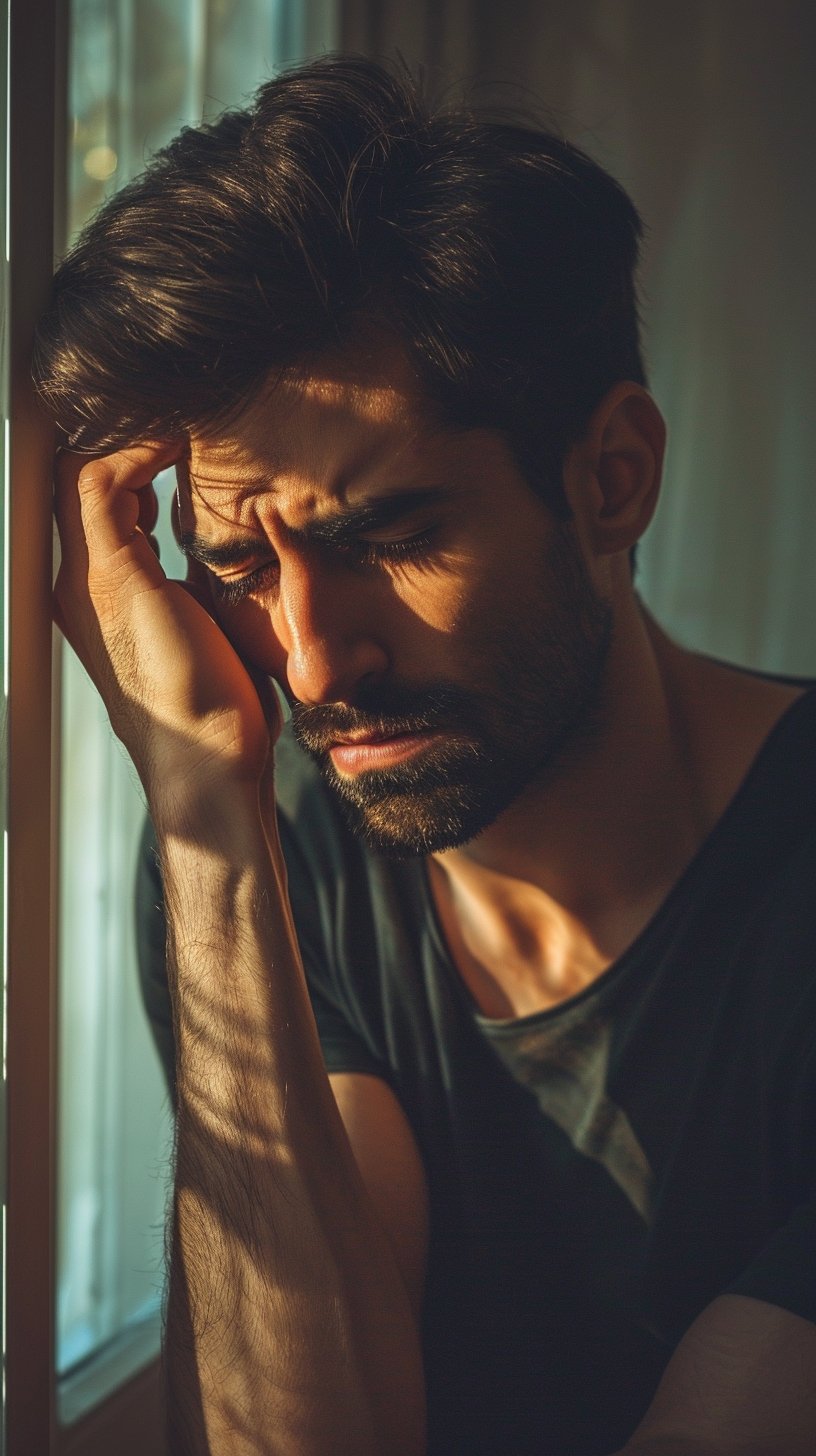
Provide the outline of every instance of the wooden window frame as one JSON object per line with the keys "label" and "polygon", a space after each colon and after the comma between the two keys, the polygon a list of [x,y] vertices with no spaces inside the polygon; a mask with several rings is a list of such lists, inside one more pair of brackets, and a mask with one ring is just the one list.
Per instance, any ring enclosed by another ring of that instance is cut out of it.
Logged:
{"label": "wooden window frame", "polygon": [[56,240],[64,235],[69,0],[8,0],[8,190],[10,249],[7,319],[9,452],[8,713],[7,1084],[6,1366],[5,1449],[7,1456],[158,1456],[165,1450],[159,1363],[154,1361],[73,1426],[60,1427],[56,1419],[54,1339],[55,1158],[56,1144],[55,1067],[59,764],[59,649],[55,650],[50,605],[52,569],[51,464],[54,437],[36,404],[30,378],[32,327],[48,301]]}
{"label": "wooden window frame", "polygon": [[43,1456],[51,1448],[53,1395],[53,1171],[54,881],[52,801],[52,689],[50,436],[35,406],[30,377],[30,350],[33,325],[46,302],[53,263],[57,0],[8,0],[8,207],[10,244],[7,324],[9,449],[8,636],[8,880],[7,923],[8,1149],[6,1279],[6,1456]]}

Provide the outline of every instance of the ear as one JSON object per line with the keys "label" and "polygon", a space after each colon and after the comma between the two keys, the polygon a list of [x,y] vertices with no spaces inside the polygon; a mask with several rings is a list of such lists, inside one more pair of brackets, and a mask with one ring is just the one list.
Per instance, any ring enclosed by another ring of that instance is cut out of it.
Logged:
{"label": "ear", "polygon": [[570,449],[565,462],[564,485],[575,523],[587,550],[596,557],[626,552],[638,541],[652,518],[659,493],[666,439],[666,425],[651,395],[642,386],[626,380],[613,387],[593,413],[583,438]]}

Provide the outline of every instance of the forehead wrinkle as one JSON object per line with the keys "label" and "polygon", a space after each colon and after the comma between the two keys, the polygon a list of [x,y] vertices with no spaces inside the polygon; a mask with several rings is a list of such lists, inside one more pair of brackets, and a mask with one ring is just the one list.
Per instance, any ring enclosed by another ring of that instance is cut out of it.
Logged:
{"label": "forehead wrinkle", "polygon": [[424,430],[410,391],[378,380],[337,378],[328,373],[295,380],[281,380],[251,404],[243,417],[234,421],[229,438],[191,440],[190,483],[202,509],[231,530],[269,536],[263,517],[273,514],[299,534],[311,524],[330,523],[338,505],[357,510],[376,498],[428,482],[413,481],[414,471],[405,472],[405,458]]}
{"label": "forehead wrinkle", "polygon": [[[367,531],[384,528],[411,514],[415,510],[442,503],[451,496],[451,486],[426,484],[414,488],[393,490],[370,495],[355,505],[345,504],[334,510],[315,513],[300,526],[292,526],[281,520],[282,536],[300,547],[316,544],[342,546]],[[261,546],[272,544],[270,535],[256,513],[254,520],[260,530],[251,534],[239,526],[222,540],[208,541],[196,532],[184,532],[182,536],[182,550],[208,566],[232,566],[252,557]]]}
{"label": "forehead wrinkle", "polygon": [[[355,421],[387,427],[405,425],[415,414],[415,401],[408,391],[393,384],[313,374],[306,378],[277,379],[234,420],[226,437],[202,436],[191,440],[193,471],[202,478],[203,456],[211,460],[220,477],[224,466],[236,476],[230,483],[245,493],[264,486],[264,482],[291,467],[292,444],[308,447],[316,432],[307,419],[297,419],[299,405],[316,403],[331,412],[328,426],[346,416],[351,424]],[[256,473],[259,459],[263,464],[263,476],[259,479]]]}
{"label": "forehead wrinkle", "polygon": [[[278,456],[277,469],[270,464],[269,473],[241,473],[233,480],[226,480],[214,470],[209,479],[197,469],[189,471],[192,488],[205,510],[219,514],[227,508],[238,517],[247,503],[255,503],[254,514],[263,513],[263,502],[268,500],[270,508],[299,516],[332,514],[331,506],[351,507],[348,498],[350,493],[365,500],[373,500],[407,488],[403,482],[393,484],[394,471],[400,467],[412,440],[394,440],[379,435],[363,442],[343,460],[335,462],[333,473],[320,458],[319,445],[307,439],[304,443],[306,457],[298,469]],[[387,472],[387,480],[377,488],[376,475]]]}
{"label": "forehead wrinkle", "polygon": [[220,449],[214,449],[202,457],[201,453],[196,454],[194,444],[188,469],[191,488],[206,503],[206,496],[222,492],[229,495],[229,501],[240,505],[248,498],[270,488],[270,479],[280,472],[282,465],[281,457],[271,454],[268,458],[268,467],[259,472],[257,458],[235,463],[235,453],[224,446]]}

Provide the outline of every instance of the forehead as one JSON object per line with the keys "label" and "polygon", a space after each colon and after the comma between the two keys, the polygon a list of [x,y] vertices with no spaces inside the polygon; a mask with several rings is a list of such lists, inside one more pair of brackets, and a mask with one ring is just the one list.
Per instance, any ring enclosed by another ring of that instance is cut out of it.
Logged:
{"label": "forehead", "polygon": [[190,468],[196,491],[206,503],[220,509],[229,501],[234,509],[259,496],[270,494],[313,507],[321,501],[346,500],[377,481],[378,476],[415,472],[434,435],[438,449],[443,445],[412,371],[398,348],[383,346],[323,357],[308,370],[269,380],[243,412],[219,432],[192,438]]}

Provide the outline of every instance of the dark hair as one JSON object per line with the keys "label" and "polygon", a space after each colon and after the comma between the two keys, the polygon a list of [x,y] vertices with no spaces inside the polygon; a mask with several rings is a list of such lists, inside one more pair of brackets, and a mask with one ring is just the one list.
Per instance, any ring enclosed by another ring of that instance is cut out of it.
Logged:
{"label": "dark hair", "polygon": [[623,188],[582,152],[537,125],[483,118],[462,107],[428,108],[409,74],[363,58],[322,59],[286,72],[260,88],[250,109],[225,113],[215,124],[184,130],[137,179],[105,204],[58,269],[50,308],[37,329],[33,370],[38,389],[75,448],[96,452],[203,428],[240,407],[272,371],[302,366],[323,349],[344,342],[368,319],[383,322],[397,334],[439,418],[456,427],[490,427],[504,433],[524,474],[562,516],[561,461],[606,392],[621,378],[644,382],[633,277],[642,225]]}

